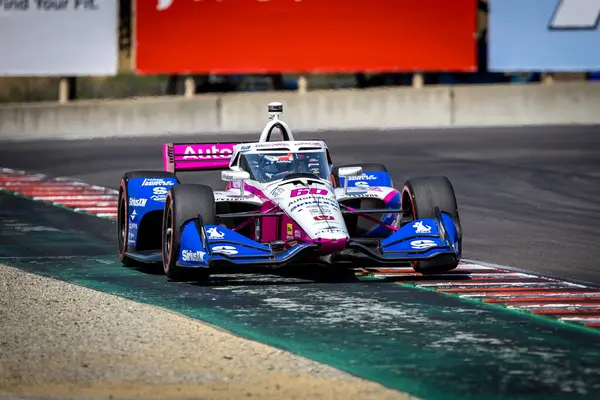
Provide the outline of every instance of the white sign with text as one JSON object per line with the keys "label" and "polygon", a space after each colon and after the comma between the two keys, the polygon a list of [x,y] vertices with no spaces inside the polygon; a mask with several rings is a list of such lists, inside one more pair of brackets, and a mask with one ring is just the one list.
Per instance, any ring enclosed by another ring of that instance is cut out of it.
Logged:
{"label": "white sign with text", "polygon": [[0,76],[69,76],[94,75],[116,75],[118,68],[118,0],[0,0]]}

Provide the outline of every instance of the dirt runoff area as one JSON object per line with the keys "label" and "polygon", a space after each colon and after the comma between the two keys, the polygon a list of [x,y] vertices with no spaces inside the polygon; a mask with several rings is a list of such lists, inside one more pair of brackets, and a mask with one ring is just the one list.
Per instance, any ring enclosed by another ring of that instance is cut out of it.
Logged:
{"label": "dirt runoff area", "polygon": [[244,339],[213,327],[168,311],[52,279],[31,274],[0,264],[0,392],[1,398],[44,398],[177,399],[192,398],[217,400],[248,398],[271,399],[417,399],[342,372],[333,368],[259,343]]}

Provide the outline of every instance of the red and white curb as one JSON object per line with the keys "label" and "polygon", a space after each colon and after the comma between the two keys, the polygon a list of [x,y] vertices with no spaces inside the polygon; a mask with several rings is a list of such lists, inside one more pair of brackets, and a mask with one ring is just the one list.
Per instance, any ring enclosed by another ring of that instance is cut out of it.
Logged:
{"label": "red and white curb", "polygon": [[[592,328],[600,328],[600,288],[541,276],[511,269],[510,267],[500,266],[474,261],[463,261],[456,269],[443,274],[425,276],[408,267],[367,270],[375,275],[394,279],[397,283],[434,291],[440,293],[502,306],[516,310],[554,318],[564,322],[576,323]],[[0,190],[58,206],[108,219],[116,219],[117,215],[118,191],[98,186],[93,186],[72,178],[52,178],[42,174],[34,174],[12,169],[0,168]]]}
{"label": "red and white curb", "polygon": [[50,177],[46,175],[29,173],[23,171],[5,168],[0,168],[0,191],[23,196],[33,200],[67,208],[77,212],[85,213],[112,220],[117,218],[118,191],[116,190],[88,184],[73,178],[57,177]]}
{"label": "red and white curb", "polygon": [[574,283],[515,270],[508,267],[470,261],[461,261],[457,269],[441,274],[424,276],[409,267],[378,270],[374,275],[388,278],[392,277],[399,284],[408,285],[462,298],[503,306],[510,309],[554,318],[564,322],[576,323],[592,328],[600,329],[600,287]]}

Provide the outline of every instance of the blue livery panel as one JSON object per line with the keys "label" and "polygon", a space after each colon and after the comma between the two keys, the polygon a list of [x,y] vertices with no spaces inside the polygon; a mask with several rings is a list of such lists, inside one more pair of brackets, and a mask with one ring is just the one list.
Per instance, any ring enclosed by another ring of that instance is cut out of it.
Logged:
{"label": "blue livery panel", "polygon": [[129,226],[128,231],[127,246],[135,246],[137,241],[139,225],[145,215],[150,212],[158,210],[163,211],[164,205],[169,188],[179,182],[176,178],[133,178],[128,181],[127,187],[128,203],[128,217]]}
{"label": "blue livery panel", "polygon": [[[353,176],[347,177],[348,181],[348,187],[367,187],[371,186],[392,187],[392,180],[390,174],[387,172],[382,171],[372,172],[367,172],[363,171],[363,174],[359,176]],[[340,177],[340,182],[343,187],[346,177]]]}
{"label": "blue livery panel", "polygon": [[459,259],[461,255],[461,248],[455,223],[449,215],[442,213],[441,219],[422,219],[413,221],[405,225],[392,235],[381,242],[384,257],[389,259],[400,258],[428,258],[443,253],[454,253]]}
{"label": "blue livery panel", "polygon": [[237,258],[241,262],[246,262],[250,260],[256,259],[263,262],[271,257],[273,254],[269,246],[252,240],[234,231],[218,225],[205,225],[206,239],[203,243],[194,221],[190,221],[185,224],[182,233],[180,251],[177,265],[191,267],[209,267],[209,260],[225,260],[235,261]]}
{"label": "blue livery panel", "polygon": [[278,264],[289,261],[304,249],[315,247],[315,244],[299,244],[285,251],[275,255],[269,245],[263,244],[250,239],[234,231],[224,227],[215,225],[205,225],[206,238],[202,241],[194,221],[190,221],[185,224],[182,232],[180,252],[177,265],[185,267],[210,267],[212,261],[226,261],[234,264],[247,265],[255,264],[257,265]]}
{"label": "blue livery panel", "polygon": [[271,257],[272,253],[270,246],[255,241],[234,231],[221,226],[211,225],[207,225],[205,228],[207,240],[211,250],[212,257],[216,259],[225,258],[227,259],[252,258],[256,257],[265,258]]}
{"label": "blue livery panel", "polygon": [[178,258],[177,265],[189,267],[209,267],[210,256],[205,247],[198,232],[194,221],[193,220],[186,223],[183,227],[181,235],[179,254]]}

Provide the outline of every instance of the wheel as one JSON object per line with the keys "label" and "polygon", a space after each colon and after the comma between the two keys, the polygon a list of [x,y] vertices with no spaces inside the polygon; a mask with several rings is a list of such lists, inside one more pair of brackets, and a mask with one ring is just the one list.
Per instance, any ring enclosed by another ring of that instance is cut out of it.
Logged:
{"label": "wheel", "polygon": [[[138,262],[126,256],[128,235],[129,231],[128,205],[128,183],[130,179],[137,178],[176,178],[173,173],[162,171],[132,171],[125,173],[121,180],[118,199],[118,207],[117,226],[116,230],[119,258],[124,266],[136,266],[140,264]],[[143,235],[141,241],[150,241],[147,239],[143,239],[150,237],[147,235]],[[143,242],[140,247],[145,247]]]}
{"label": "wheel", "polygon": [[178,267],[176,263],[180,252],[181,236],[180,227],[187,221],[200,215],[203,225],[217,225],[216,210],[214,194],[211,187],[203,185],[179,184],[171,188],[167,195],[163,217],[162,234],[162,258],[164,271],[168,278],[175,281],[206,280],[210,277],[208,269]]}
{"label": "wheel", "polygon": [[[412,220],[427,218],[435,218],[435,208],[438,207],[442,211],[451,215],[457,227],[459,242],[462,242],[462,231],[454,189],[449,179],[444,176],[436,176],[432,177],[426,177],[414,178],[406,181],[402,191],[402,208],[404,212],[412,215]],[[415,271],[422,273],[436,273],[448,271],[457,267],[459,261],[453,256],[450,255],[446,256],[439,256],[432,260],[413,262],[411,264]]]}

